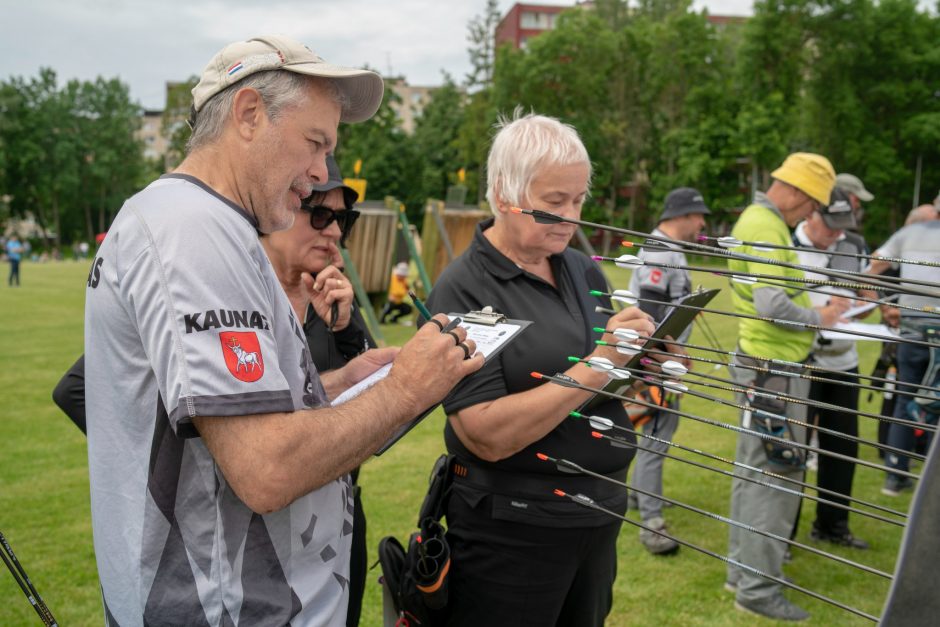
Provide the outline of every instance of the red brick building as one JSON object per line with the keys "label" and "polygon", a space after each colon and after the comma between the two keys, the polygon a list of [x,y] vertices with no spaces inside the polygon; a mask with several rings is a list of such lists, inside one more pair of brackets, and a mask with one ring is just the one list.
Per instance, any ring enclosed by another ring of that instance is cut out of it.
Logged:
{"label": "red brick building", "polygon": [[[580,1],[570,5],[552,5],[516,3],[502,19],[496,28],[495,43],[497,48],[508,42],[516,49],[525,48],[528,40],[546,31],[554,29],[558,15],[562,11],[577,7],[590,8],[594,5],[592,1]],[[748,18],[739,16],[708,15],[706,19],[720,29],[729,26],[743,23]]]}

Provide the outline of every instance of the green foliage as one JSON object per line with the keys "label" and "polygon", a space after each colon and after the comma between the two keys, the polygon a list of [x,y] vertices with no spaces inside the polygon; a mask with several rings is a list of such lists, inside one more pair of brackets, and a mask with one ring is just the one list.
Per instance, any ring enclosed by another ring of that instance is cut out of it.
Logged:
{"label": "green foliage", "polygon": [[122,202],[145,182],[147,171],[141,144],[133,137],[140,124],[140,108],[131,102],[127,86],[116,79],[99,78],[91,82],[70,81],[63,89],[58,86],[55,73],[49,69],[42,69],[37,77],[27,79],[16,77],[0,84],[0,109],[3,113],[0,132],[3,160],[0,170],[0,191],[12,196],[10,207],[13,216],[23,216],[29,211],[47,233],[51,233],[57,246],[74,238],[91,240],[96,232],[105,230]]}
{"label": "green foliage", "polygon": [[352,177],[354,163],[361,158],[362,166],[360,176],[368,181],[366,199],[382,201],[386,196],[393,196],[406,205],[410,219],[416,220],[423,209],[424,200],[421,196],[420,175],[420,165],[415,156],[414,144],[402,129],[400,121],[390,103],[401,104],[401,98],[386,85],[382,104],[374,117],[363,123],[342,125],[339,131],[340,141],[335,155],[345,177]]}
{"label": "green foliage", "polygon": [[458,144],[459,134],[465,112],[463,103],[465,96],[449,75],[444,74],[444,85],[434,92],[433,98],[423,110],[416,123],[414,134],[411,139],[415,153],[421,166],[420,178],[416,183],[417,187],[414,191],[419,198],[445,198],[447,187],[456,183],[456,171],[462,166]]}
{"label": "green foliage", "polygon": [[191,131],[186,122],[189,118],[193,100],[191,93],[198,81],[198,77],[193,75],[186,81],[168,85],[167,92],[167,100],[162,119],[162,134],[167,137],[169,145],[165,158],[166,171],[172,169],[182,161],[186,154],[186,144],[191,135]]}

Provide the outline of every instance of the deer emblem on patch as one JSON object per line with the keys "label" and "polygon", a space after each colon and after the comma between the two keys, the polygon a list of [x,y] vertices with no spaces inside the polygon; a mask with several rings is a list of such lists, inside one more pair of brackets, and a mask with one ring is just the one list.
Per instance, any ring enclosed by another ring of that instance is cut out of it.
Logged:
{"label": "deer emblem on patch", "polygon": [[245,382],[253,382],[258,380],[262,377],[264,370],[264,365],[259,341],[255,332],[224,332],[219,335],[225,361],[229,371],[235,378]]}

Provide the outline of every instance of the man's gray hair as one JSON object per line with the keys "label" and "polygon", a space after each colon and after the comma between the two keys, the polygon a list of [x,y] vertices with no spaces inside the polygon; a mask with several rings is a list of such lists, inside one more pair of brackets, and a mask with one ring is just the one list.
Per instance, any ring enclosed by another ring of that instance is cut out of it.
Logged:
{"label": "man's gray hair", "polygon": [[522,206],[527,200],[531,182],[541,168],[556,165],[586,164],[589,170],[588,185],[592,172],[590,158],[575,128],[554,118],[533,113],[524,114],[522,107],[516,107],[511,118],[501,117],[496,126],[498,131],[493,140],[487,163],[487,199],[493,212],[497,215],[496,204],[498,198],[514,206]]}
{"label": "man's gray hair", "polygon": [[253,74],[227,88],[210,98],[196,115],[194,129],[187,143],[187,153],[215,142],[220,138],[232,109],[235,96],[240,89],[252,88],[258,91],[264,104],[268,118],[274,123],[285,109],[303,104],[307,97],[306,87],[312,82],[322,87],[343,110],[347,107],[347,99],[336,83],[328,78],[314,77],[283,70],[270,70]]}

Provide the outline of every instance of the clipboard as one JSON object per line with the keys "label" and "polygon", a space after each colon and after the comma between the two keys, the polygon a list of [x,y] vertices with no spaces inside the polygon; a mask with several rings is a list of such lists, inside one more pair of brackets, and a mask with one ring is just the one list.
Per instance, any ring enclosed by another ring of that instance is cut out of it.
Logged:
{"label": "clipboard", "polygon": [[[459,325],[467,331],[467,337],[477,343],[477,352],[483,353],[485,365],[532,323],[532,321],[510,319],[501,314],[495,313],[488,307],[482,310],[465,313],[449,313],[448,317],[452,320],[459,317],[461,321]],[[338,405],[354,398],[386,377],[391,370],[392,364],[387,364],[341,394],[331,404]],[[380,456],[431,413],[441,403],[436,403],[416,417],[399,427],[373,455]]]}
{"label": "clipboard", "polygon": [[[664,319],[657,327],[646,344],[649,348],[657,348],[656,338],[664,338],[668,336],[676,338],[692,323],[697,315],[702,312],[696,310],[677,307],[673,307]],[[680,299],[677,303],[698,307],[705,307],[721,290],[716,288],[707,290],[698,291]],[[613,379],[603,388],[607,392],[620,394],[633,382],[626,380]],[[597,394],[583,404],[579,411],[591,410],[611,399],[603,395]],[[632,357],[626,365],[627,368],[640,369],[640,360],[645,353],[642,351]]]}

